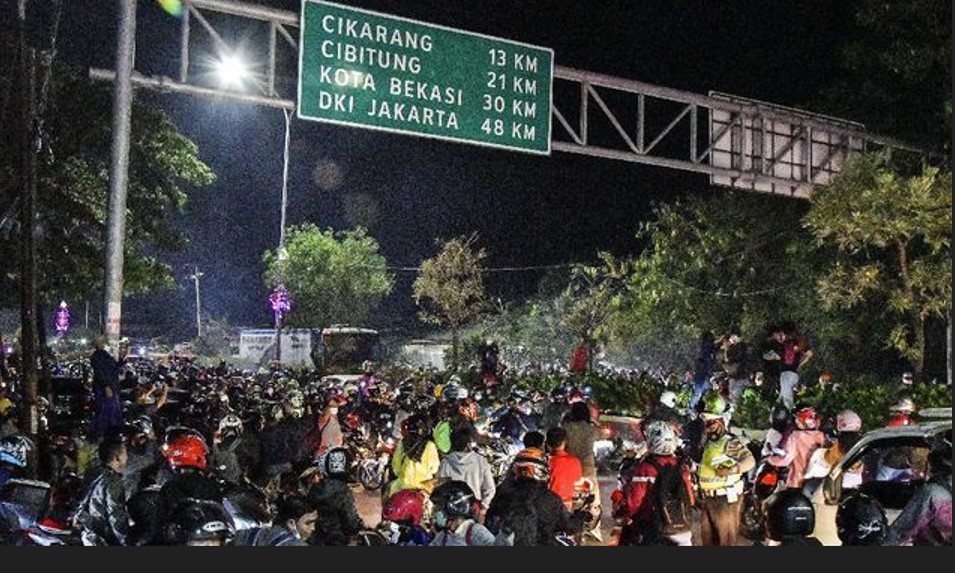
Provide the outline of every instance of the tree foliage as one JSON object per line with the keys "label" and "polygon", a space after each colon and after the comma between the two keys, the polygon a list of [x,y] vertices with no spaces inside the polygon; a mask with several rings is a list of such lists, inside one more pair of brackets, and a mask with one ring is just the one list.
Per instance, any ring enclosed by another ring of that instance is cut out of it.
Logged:
{"label": "tree foliage", "polygon": [[946,156],[951,153],[952,83],[952,2],[948,0],[862,0],[856,15],[856,30],[851,34],[840,55],[842,73],[833,74],[830,84],[820,95],[814,107],[831,114],[863,121],[869,130],[888,135]]}
{"label": "tree foliage", "polygon": [[812,266],[806,255],[809,235],[798,224],[805,204],[791,199],[728,191],[710,198],[692,198],[657,206],[650,220],[640,223],[637,234],[649,246],[634,259],[629,275],[624,308],[617,325],[617,330],[651,346],[658,343],[674,348],[674,356],[658,358],[672,364],[691,363],[696,341],[703,332],[735,332],[750,340],[761,340],[767,323],[787,317],[809,332],[818,322],[812,299]]}
{"label": "tree foliage", "polygon": [[922,372],[924,364],[926,322],[932,318],[946,318],[951,309],[952,285],[951,238],[952,216],[952,180],[950,172],[943,172],[935,167],[927,167],[918,175],[905,177],[889,167],[881,157],[866,154],[848,162],[830,184],[815,190],[804,224],[812,232],[815,246],[834,248],[837,256],[817,283],[816,290],[824,307],[853,309],[875,298],[883,303],[890,327],[885,343],[911,362],[916,375]]}
{"label": "tree foliage", "polygon": [[486,309],[487,299],[482,274],[482,263],[487,257],[487,250],[475,248],[478,236],[473,234],[468,237],[458,237],[445,241],[439,240],[435,241],[440,250],[438,254],[422,262],[418,275],[413,284],[413,298],[419,309],[419,316],[423,322],[448,327],[452,333],[452,363],[454,368],[458,367],[460,329],[481,314]]}
{"label": "tree foliage", "polygon": [[[109,84],[95,83],[64,67],[54,69],[45,115],[42,119],[41,142],[37,164],[37,223],[38,279],[41,303],[51,304],[61,299],[90,299],[89,293],[100,291],[104,280],[105,228],[108,201],[112,132],[112,98]],[[163,112],[134,97],[131,123],[124,258],[124,294],[136,294],[176,286],[172,268],[160,258],[163,253],[180,251],[188,240],[175,223],[187,200],[187,192],[213,183],[215,175],[198,157],[198,146],[179,132]],[[3,239],[0,243],[0,257],[9,262],[17,261],[17,210],[18,182],[10,177],[17,154],[12,130],[5,130],[0,143],[0,213],[9,218]],[[8,264],[2,276],[2,304],[11,306],[19,277],[18,265]]]}
{"label": "tree foliage", "polygon": [[288,326],[309,327],[322,327],[337,323],[348,324],[362,324],[369,320],[372,312],[391,291],[394,285],[394,277],[388,272],[386,260],[379,252],[379,243],[361,227],[338,232],[330,228],[323,230],[310,222],[287,228],[286,258],[280,261],[275,250],[266,251],[263,255],[266,271],[262,279],[269,288],[274,287],[279,277],[290,293],[292,309],[284,320]]}

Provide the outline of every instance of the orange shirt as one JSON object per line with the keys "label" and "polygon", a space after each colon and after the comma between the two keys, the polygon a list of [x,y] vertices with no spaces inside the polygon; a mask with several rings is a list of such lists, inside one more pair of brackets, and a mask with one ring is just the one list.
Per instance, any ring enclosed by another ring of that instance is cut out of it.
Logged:
{"label": "orange shirt", "polygon": [[550,477],[549,488],[553,491],[569,506],[572,501],[576,483],[583,478],[582,466],[579,459],[565,450],[557,450],[550,453],[549,459]]}

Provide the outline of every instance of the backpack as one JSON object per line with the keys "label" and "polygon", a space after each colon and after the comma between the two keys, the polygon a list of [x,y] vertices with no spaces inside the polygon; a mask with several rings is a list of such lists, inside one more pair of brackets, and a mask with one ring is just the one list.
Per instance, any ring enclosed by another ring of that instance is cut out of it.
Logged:
{"label": "backpack", "polygon": [[661,535],[670,535],[690,530],[692,522],[691,515],[691,500],[689,492],[683,479],[684,464],[680,461],[674,464],[662,465],[656,462],[653,456],[648,456],[646,461],[658,471],[651,494],[656,520]]}

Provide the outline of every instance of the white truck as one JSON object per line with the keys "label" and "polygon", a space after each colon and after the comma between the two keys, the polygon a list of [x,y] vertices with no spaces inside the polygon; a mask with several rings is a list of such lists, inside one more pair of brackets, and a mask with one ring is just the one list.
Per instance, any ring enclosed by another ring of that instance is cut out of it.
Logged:
{"label": "white truck", "polygon": [[[282,328],[279,338],[281,346],[278,358],[282,365],[300,368],[314,368],[324,373],[334,373],[347,374],[360,372],[364,362],[369,361],[376,363],[380,361],[381,355],[380,337],[378,331],[368,328],[338,325],[321,328]],[[276,359],[276,329],[253,328],[240,330],[236,357],[237,362],[259,366],[267,365]]]}

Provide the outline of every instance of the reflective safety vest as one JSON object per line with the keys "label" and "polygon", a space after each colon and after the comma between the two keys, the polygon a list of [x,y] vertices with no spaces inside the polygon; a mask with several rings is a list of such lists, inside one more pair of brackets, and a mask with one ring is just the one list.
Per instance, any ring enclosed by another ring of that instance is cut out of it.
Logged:
{"label": "reflective safety vest", "polygon": [[723,477],[717,476],[716,469],[725,463],[736,463],[737,458],[734,454],[741,447],[745,447],[733,436],[726,434],[715,440],[708,441],[704,447],[700,463],[697,470],[697,477],[700,490],[704,492],[732,487],[741,482],[743,477],[743,473],[733,473]]}

